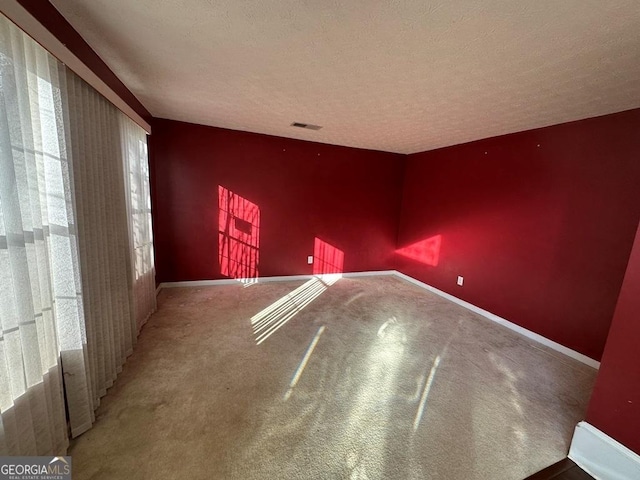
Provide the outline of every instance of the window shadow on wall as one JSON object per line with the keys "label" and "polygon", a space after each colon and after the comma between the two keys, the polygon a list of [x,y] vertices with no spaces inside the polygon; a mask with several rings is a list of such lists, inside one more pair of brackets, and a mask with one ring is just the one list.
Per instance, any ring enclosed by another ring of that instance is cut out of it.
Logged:
{"label": "window shadow on wall", "polygon": [[218,255],[221,274],[239,281],[247,286],[257,282],[259,271],[260,210],[257,205],[222,186],[218,186],[218,226],[219,232]]}
{"label": "window shadow on wall", "polygon": [[344,252],[330,244],[316,237],[314,243],[313,275],[327,275],[342,274],[344,269]]}

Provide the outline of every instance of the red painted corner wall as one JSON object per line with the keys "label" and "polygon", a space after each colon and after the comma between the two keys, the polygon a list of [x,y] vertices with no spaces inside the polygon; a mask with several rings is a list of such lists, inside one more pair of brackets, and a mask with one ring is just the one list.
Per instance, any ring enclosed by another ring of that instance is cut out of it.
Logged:
{"label": "red painted corner wall", "polygon": [[[590,357],[600,360],[625,271],[640,213],[640,109],[626,112],[509,135],[408,156],[398,242],[400,248],[441,235],[437,266],[398,255],[397,269]],[[457,275],[464,276],[464,287],[455,286]]]}
{"label": "red painted corner wall", "polygon": [[640,336],[640,226],[636,236],[604,352],[602,362],[587,413],[587,421],[635,452],[640,455],[640,349],[638,343]]}
{"label": "red painted corner wall", "polygon": [[344,252],[344,271],[388,270],[394,268],[394,256],[405,156],[380,152],[315,143],[164,120],[153,120],[150,148],[157,277],[158,282],[225,278],[220,273],[218,258],[218,185],[222,186],[260,207],[260,227],[259,276],[312,274],[312,265],[306,264],[307,256],[314,254],[314,241],[317,237]]}

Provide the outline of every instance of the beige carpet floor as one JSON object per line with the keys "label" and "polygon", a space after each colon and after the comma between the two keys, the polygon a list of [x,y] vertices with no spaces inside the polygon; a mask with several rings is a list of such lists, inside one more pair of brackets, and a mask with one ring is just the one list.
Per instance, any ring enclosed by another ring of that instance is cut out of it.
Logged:
{"label": "beige carpet floor", "polygon": [[[159,307],[141,333],[137,347],[98,410],[95,426],[72,443],[74,479],[403,479],[519,480],[566,456],[574,425],[583,418],[596,371],[396,277],[344,278],[331,285],[313,281],[164,289],[159,296]],[[272,311],[256,315],[271,305]]]}

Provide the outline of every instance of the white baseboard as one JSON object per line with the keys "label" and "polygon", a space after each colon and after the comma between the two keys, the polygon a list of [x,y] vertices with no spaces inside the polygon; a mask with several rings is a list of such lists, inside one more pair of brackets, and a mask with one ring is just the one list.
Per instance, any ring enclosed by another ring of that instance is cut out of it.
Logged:
{"label": "white baseboard", "polygon": [[[181,281],[175,282],[164,282],[159,284],[157,288],[157,294],[161,289],[166,288],[193,287],[231,285],[242,283],[242,280],[232,279],[218,279],[215,280]],[[261,283],[276,282],[309,280],[315,276],[310,274],[308,275],[298,275],[280,276],[260,277],[253,279],[253,283]],[[393,270],[377,271],[351,272],[343,273],[342,276],[346,278],[351,278],[369,276],[394,275],[396,272]]]}
{"label": "white baseboard", "polygon": [[[158,289],[171,288],[196,287],[230,285],[237,285],[243,283],[239,280],[235,279],[217,279],[215,280],[181,281],[175,282],[164,282],[159,285]],[[288,281],[307,280],[313,277],[312,275],[293,275],[291,276],[284,276],[262,277],[256,278],[254,283],[260,283],[275,282]]]}
{"label": "white baseboard", "polygon": [[585,471],[598,480],[635,480],[640,479],[640,456],[593,426],[586,422],[581,422],[576,426],[568,457]]}
{"label": "white baseboard", "polygon": [[601,363],[592,359],[587,356],[551,340],[545,337],[527,329],[463,300],[400,272],[395,272],[396,276],[416,285],[426,289],[449,300],[512,330],[526,337],[583,363],[593,368],[598,369]]}
{"label": "white baseboard", "polygon": [[[341,274],[346,278],[350,278],[370,276],[393,275],[436,294],[506,327],[526,337],[594,368],[599,369],[600,363],[580,353],[509,321],[490,312],[400,272],[393,270],[379,271],[349,272]],[[240,284],[241,280],[231,279],[220,279],[216,280],[183,281],[175,282],[162,282],[157,289],[158,294],[162,288],[191,287],[230,285]],[[310,280],[315,275],[292,275],[290,276],[282,276],[260,277],[255,279],[255,283]]]}
{"label": "white baseboard", "polygon": [[373,271],[357,272],[353,272],[343,273],[342,276],[346,278],[352,278],[370,276],[385,276],[396,275],[397,272],[394,270],[386,270],[384,271]]}

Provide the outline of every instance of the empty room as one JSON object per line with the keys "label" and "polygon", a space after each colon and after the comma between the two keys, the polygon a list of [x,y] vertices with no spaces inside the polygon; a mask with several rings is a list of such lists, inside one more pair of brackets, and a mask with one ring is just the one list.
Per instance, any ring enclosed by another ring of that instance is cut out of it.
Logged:
{"label": "empty room", "polygon": [[0,479],[251,479],[640,480],[640,9],[637,0],[537,2],[489,0],[276,2],[188,0],[0,0]]}

